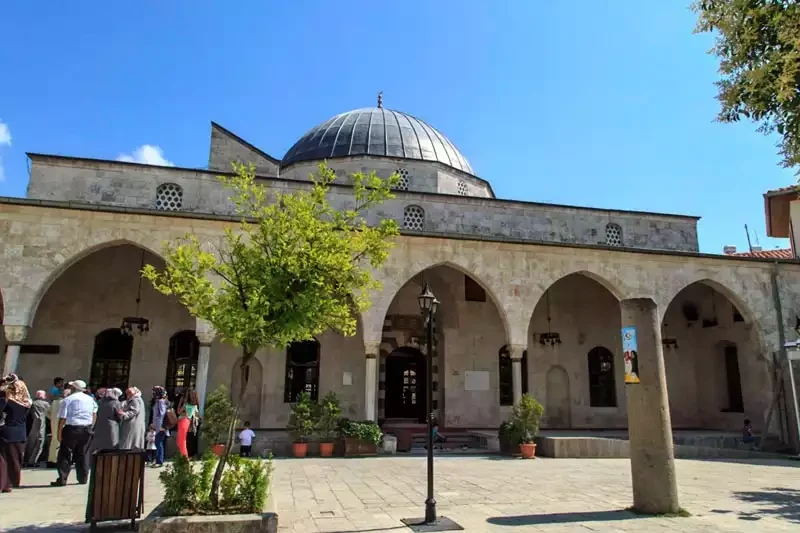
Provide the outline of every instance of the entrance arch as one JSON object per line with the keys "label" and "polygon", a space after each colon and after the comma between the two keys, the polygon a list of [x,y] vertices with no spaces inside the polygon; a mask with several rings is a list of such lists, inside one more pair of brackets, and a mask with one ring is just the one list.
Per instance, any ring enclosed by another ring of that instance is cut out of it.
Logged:
{"label": "entrance arch", "polygon": [[421,423],[425,422],[426,400],[427,395],[426,378],[426,358],[418,349],[407,347],[401,347],[394,351],[386,357],[385,368],[385,379],[386,389],[385,408],[386,418],[397,419],[411,419]]}
{"label": "entrance arch", "polygon": [[676,294],[665,310],[662,322],[662,339],[672,426],[678,429],[702,429],[738,431],[744,418],[751,418],[757,432],[765,429],[759,426],[771,402],[772,388],[766,354],[762,353],[758,326],[750,309],[745,308],[741,299],[719,283],[707,280],[700,280],[685,287]]}

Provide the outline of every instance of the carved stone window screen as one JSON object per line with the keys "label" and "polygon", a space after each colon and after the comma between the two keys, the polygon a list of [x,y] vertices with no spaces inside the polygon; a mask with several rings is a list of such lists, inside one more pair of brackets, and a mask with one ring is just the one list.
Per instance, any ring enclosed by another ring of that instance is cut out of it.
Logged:
{"label": "carved stone window screen", "polygon": [[183,192],[181,187],[179,185],[172,183],[166,183],[161,185],[157,188],[156,203],[156,209],[160,210],[175,211],[182,209]]}
{"label": "carved stone window screen", "polygon": [[457,191],[458,195],[467,196],[468,194],[468,188],[465,182],[461,181],[459,181],[457,185]]}
{"label": "carved stone window screen", "polygon": [[425,219],[425,211],[420,207],[415,205],[411,205],[404,208],[403,224],[403,228],[408,230],[421,231],[424,229]]}
{"label": "carved stone window screen", "polygon": [[396,187],[397,190],[401,190],[405,191],[409,190],[410,182],[410,174],[407,168],[399,168],[394,171],[399,175],[399,181]]}
{"label": "carved stone window screen", "polygon": [[605,226],[605,241],[606,245],[618,247],[623,245],[622,238],[622,229],[618,224],[610,223]]}

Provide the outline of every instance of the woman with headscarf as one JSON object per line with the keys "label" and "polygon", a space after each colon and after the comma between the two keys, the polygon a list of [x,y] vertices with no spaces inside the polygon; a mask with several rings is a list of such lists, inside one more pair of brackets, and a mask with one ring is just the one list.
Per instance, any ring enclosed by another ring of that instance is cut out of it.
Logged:
{"label": "woman with headscarf", "polygon": [[123,408],[118,399],[121,394],[121,390],[114,388],[108,389],[98,389],[97,395],[98,408],[93,439],[91,446],[92,451],[117,448],[119,443],[120,424],[119,423],[119,411]]}
{"label": "woman with headscarf", "polygon": [[11,489],[19,487],[21,482],[21,470],[24,456],[26,437],[26,423],[28,411],[32,403],[26,384],[13,373],[2,379],[0,386],[0,412],[4,417],[4,423],[0,428],[0,492],[5,493],[11,492]]}
{"label": "woman with headscarf", "polygon": [[155,441],[156,447],[156,456],[155,467],[163,466],[165,458],[166,441],[170,434],[169,428],[165,426],[166,418],[168,408],[167,394],[165,388],[161,386],[154,386],[152,390],[153,403],[152,412],[152,423],[156,432],[156,437]]}
{"label": "woman with headscarf", "polygon": [[126,400],[118,412],[120,423],[118,449],[145,449],[146,417],[146,408],[139,389],[135,387],[129,387],[126,391]]}
{"label": "woman with headscarf", "polygon": [[24,464],[34,467],[37,466],[44,447],[45,440],[47,416],[50,406],[46,399],[46,393],[43,389],[35,392],[35,398],[30,408],[28,417],[31,422],[31,427],[28,433],[25,454]]}

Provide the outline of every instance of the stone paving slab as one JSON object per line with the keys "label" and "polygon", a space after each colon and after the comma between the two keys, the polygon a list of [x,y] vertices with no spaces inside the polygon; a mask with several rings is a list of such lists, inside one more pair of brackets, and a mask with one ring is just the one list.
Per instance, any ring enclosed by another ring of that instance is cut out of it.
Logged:
{"label": "stone paving slab", "polygon": [[[468,532],[501,532],[514,533],[543,532],[695,532],[712,533],[736,531],[780,532],[800,530],[800,462],[776,460],[708,461],[676,460],[682,506],[693,514],[690,518],[641,517],[624,510],[631,504],[629,461],[622,459],[538,459],[532,462],[504,457],[446,457],[436,460],[436,494],[439,512],[458,522]],[[409,531],[399,520],[423,515],[425,492],[425,459],[420,457],[383,457],[358,459],[276,459],[273,486],[281,533]],[[0,496],[0,531],[14,533],[81,531],[87,491],[86,486],[49,487],[53,471],[26,470],[23,481],[25,487]],[[161,488],[155,471],[147,469],[145,507],[148,513],[160,500]],[[102,528],[108,532],[125,530],[114,526]]]}

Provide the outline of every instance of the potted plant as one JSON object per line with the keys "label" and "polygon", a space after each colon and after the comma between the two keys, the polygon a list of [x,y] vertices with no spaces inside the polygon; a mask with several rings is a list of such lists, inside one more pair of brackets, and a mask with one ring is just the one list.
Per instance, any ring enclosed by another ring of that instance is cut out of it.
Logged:
{"label": "potted plant", "polygon": [[338,431],[344,442],[344,456],[357,456],[376,455],[378,446],[383,438],[383,434],[378,424],[372,421],[355,422],[344,418],[339,420],[338,427]]}
{"label": "potted plant", "polygon": [[543,406],[531,395],[526,392],[514,407],[512,422],[514,426],[519,432],[521,436],[520,441],[520,451],[524,459],[530,459],[535,457],[536,444],[534,443],[534,439],[538,433],[540,420],[543,413]]}
{"label": "potted plant", "polygon": [[212,393],[206,399],[203,417],[202,434],[210,446],[211,452],[220,457],[224,453],[230,421],[234,414],[234,409],[228,392],[225,386],[220,386]]}
{"label": "potted plant", "polygon": [[341,412],[338,399],[334,392],[329,392],[321,401],[318,406],[317,425],[317,430],[320,435],[320,455],[323,457],[330,457],[333,455],[334,441],[336,434],[337,425]]}
{"label": "potted plant", "polygon": [[314,416],[314,406],[309,394],[304,391],[298,395],[296,402],[291,405],[291,413],[287,427],[293,439],[292,449],[294,457],[299,458],[306,457],[308,450],[308,439],[313,433],[315,425]]}

